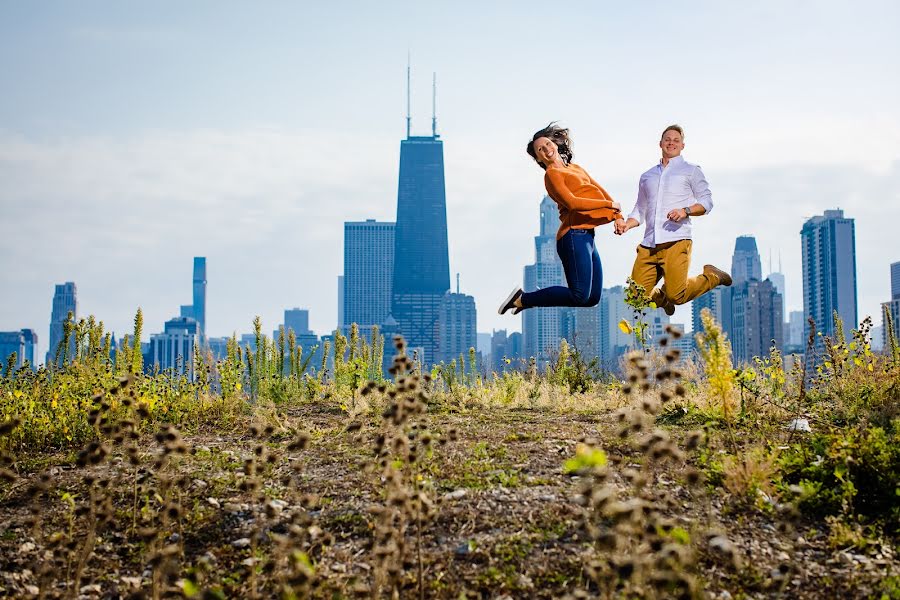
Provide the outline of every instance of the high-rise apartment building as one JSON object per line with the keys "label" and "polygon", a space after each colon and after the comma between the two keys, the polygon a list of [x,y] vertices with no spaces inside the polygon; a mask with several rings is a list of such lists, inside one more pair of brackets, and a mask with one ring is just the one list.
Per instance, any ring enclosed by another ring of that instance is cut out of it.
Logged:
{"label": "high-rise apartment building", "polygon": [[[540,216],[539,235],[535,237],[535,264],[524,266],[524,290],[529,291],[552,286],[565,286],[566,282],[563,267],[556,251],[556,233],[559,225],[557,205],[548,196],[544,196],[539,207]],[[565,336],[566,314],[573,309],[565,307],[537,307],[522,312],[522,332],[526,356],[535,358],[541,368],[556,355],[561,340]]]}
{"label": "high-rise apartment building", "polygon": [[[857,293],[855,255],[855,227],[853,219],[844,217],[843,210],[826,210],[823,215],[813,217],[805,222],[801,230],[803,277],[804,309],[805,316],[814,319],[817,331],[832,338],[835,333],[833,314],[837,314],[843,321],[845,338],[849,340],[850,333],[857,325]],[[804,338],[808,330],[806,325]]]}
{"label": "high-rise apartment building", "polygon": [[380,222],[370,219],[365,221],[344,223],[344,259],[342,327],[347,330],[351,324],[355,323],[364,331],[370,331],[373,326],[382,324],[391,312],[395,243],[395,224],[391,222]]}
{"label": "high-rise apartment building", "polygon": [[[74,281],[55,285],[48,340],[50,344],[45,362],[49,365],[55,361],[59,350],[60,363],[65,355],[59,347],[64,337],[64,330],[63,326],[70,312],[76,320],[78,315],[77,306],[77,291]],[[75,341],[72,337],[67,351],[69,356],[74,356],[74,349]]]}

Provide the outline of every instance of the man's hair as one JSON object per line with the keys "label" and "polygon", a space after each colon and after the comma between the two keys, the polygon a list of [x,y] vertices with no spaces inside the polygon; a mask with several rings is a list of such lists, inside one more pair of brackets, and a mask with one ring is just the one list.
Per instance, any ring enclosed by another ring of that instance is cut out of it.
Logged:
{"label": "man's hair", "polygon": [[683,142],[684,140],[684,133],[683,128],[677,124],[673,124],[666,127],[663,131],[660,139],[662,140],[667,132],[671,130],[676,131],[680,134]]}

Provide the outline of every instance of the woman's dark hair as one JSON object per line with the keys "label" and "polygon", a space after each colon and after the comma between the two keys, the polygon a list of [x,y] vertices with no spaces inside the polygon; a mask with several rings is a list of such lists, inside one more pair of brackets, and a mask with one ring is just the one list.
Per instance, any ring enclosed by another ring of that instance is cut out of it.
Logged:
{"label": "woman's dark hair", "polygon": [[546,170],[546,166],[538,160],[533,145],[534,141],[542,137],[548,138],[556,144],[558,152],[561,158],[566,165],[570,164],[573,156],[572,142],[569,136],[569,129],[558,126],[556,122],[552,122],[544,128],[536,132],[527,146],[526,151],[538,164],[542,168]]}

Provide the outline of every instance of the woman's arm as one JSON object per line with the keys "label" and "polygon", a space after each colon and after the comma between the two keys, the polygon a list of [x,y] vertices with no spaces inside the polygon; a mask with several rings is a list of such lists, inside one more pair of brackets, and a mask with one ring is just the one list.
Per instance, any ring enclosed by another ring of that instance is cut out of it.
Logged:
{"label": "woman's arm", "polygon": [[600,208],[604,208],[615,209],[613,200],[607,198],[601,199],[588,198],[576,196],[569,189],[565,184],[564,175],[560,169],[551,169],[546,172],[545,177],[545,186],[550,196],[566,208],[570,210],[588,210]]}

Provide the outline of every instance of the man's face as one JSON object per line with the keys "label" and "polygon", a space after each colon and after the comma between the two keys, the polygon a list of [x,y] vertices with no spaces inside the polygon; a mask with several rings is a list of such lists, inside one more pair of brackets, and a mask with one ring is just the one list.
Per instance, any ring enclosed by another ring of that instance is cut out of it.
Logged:
{"label": "man's face", "polygon": [[665,158],[670,159],[679,156],[684,147],[684,143],[681,134],[675,130],[669,130],[664,133],[662,138],[659,143],[662,153]]}

